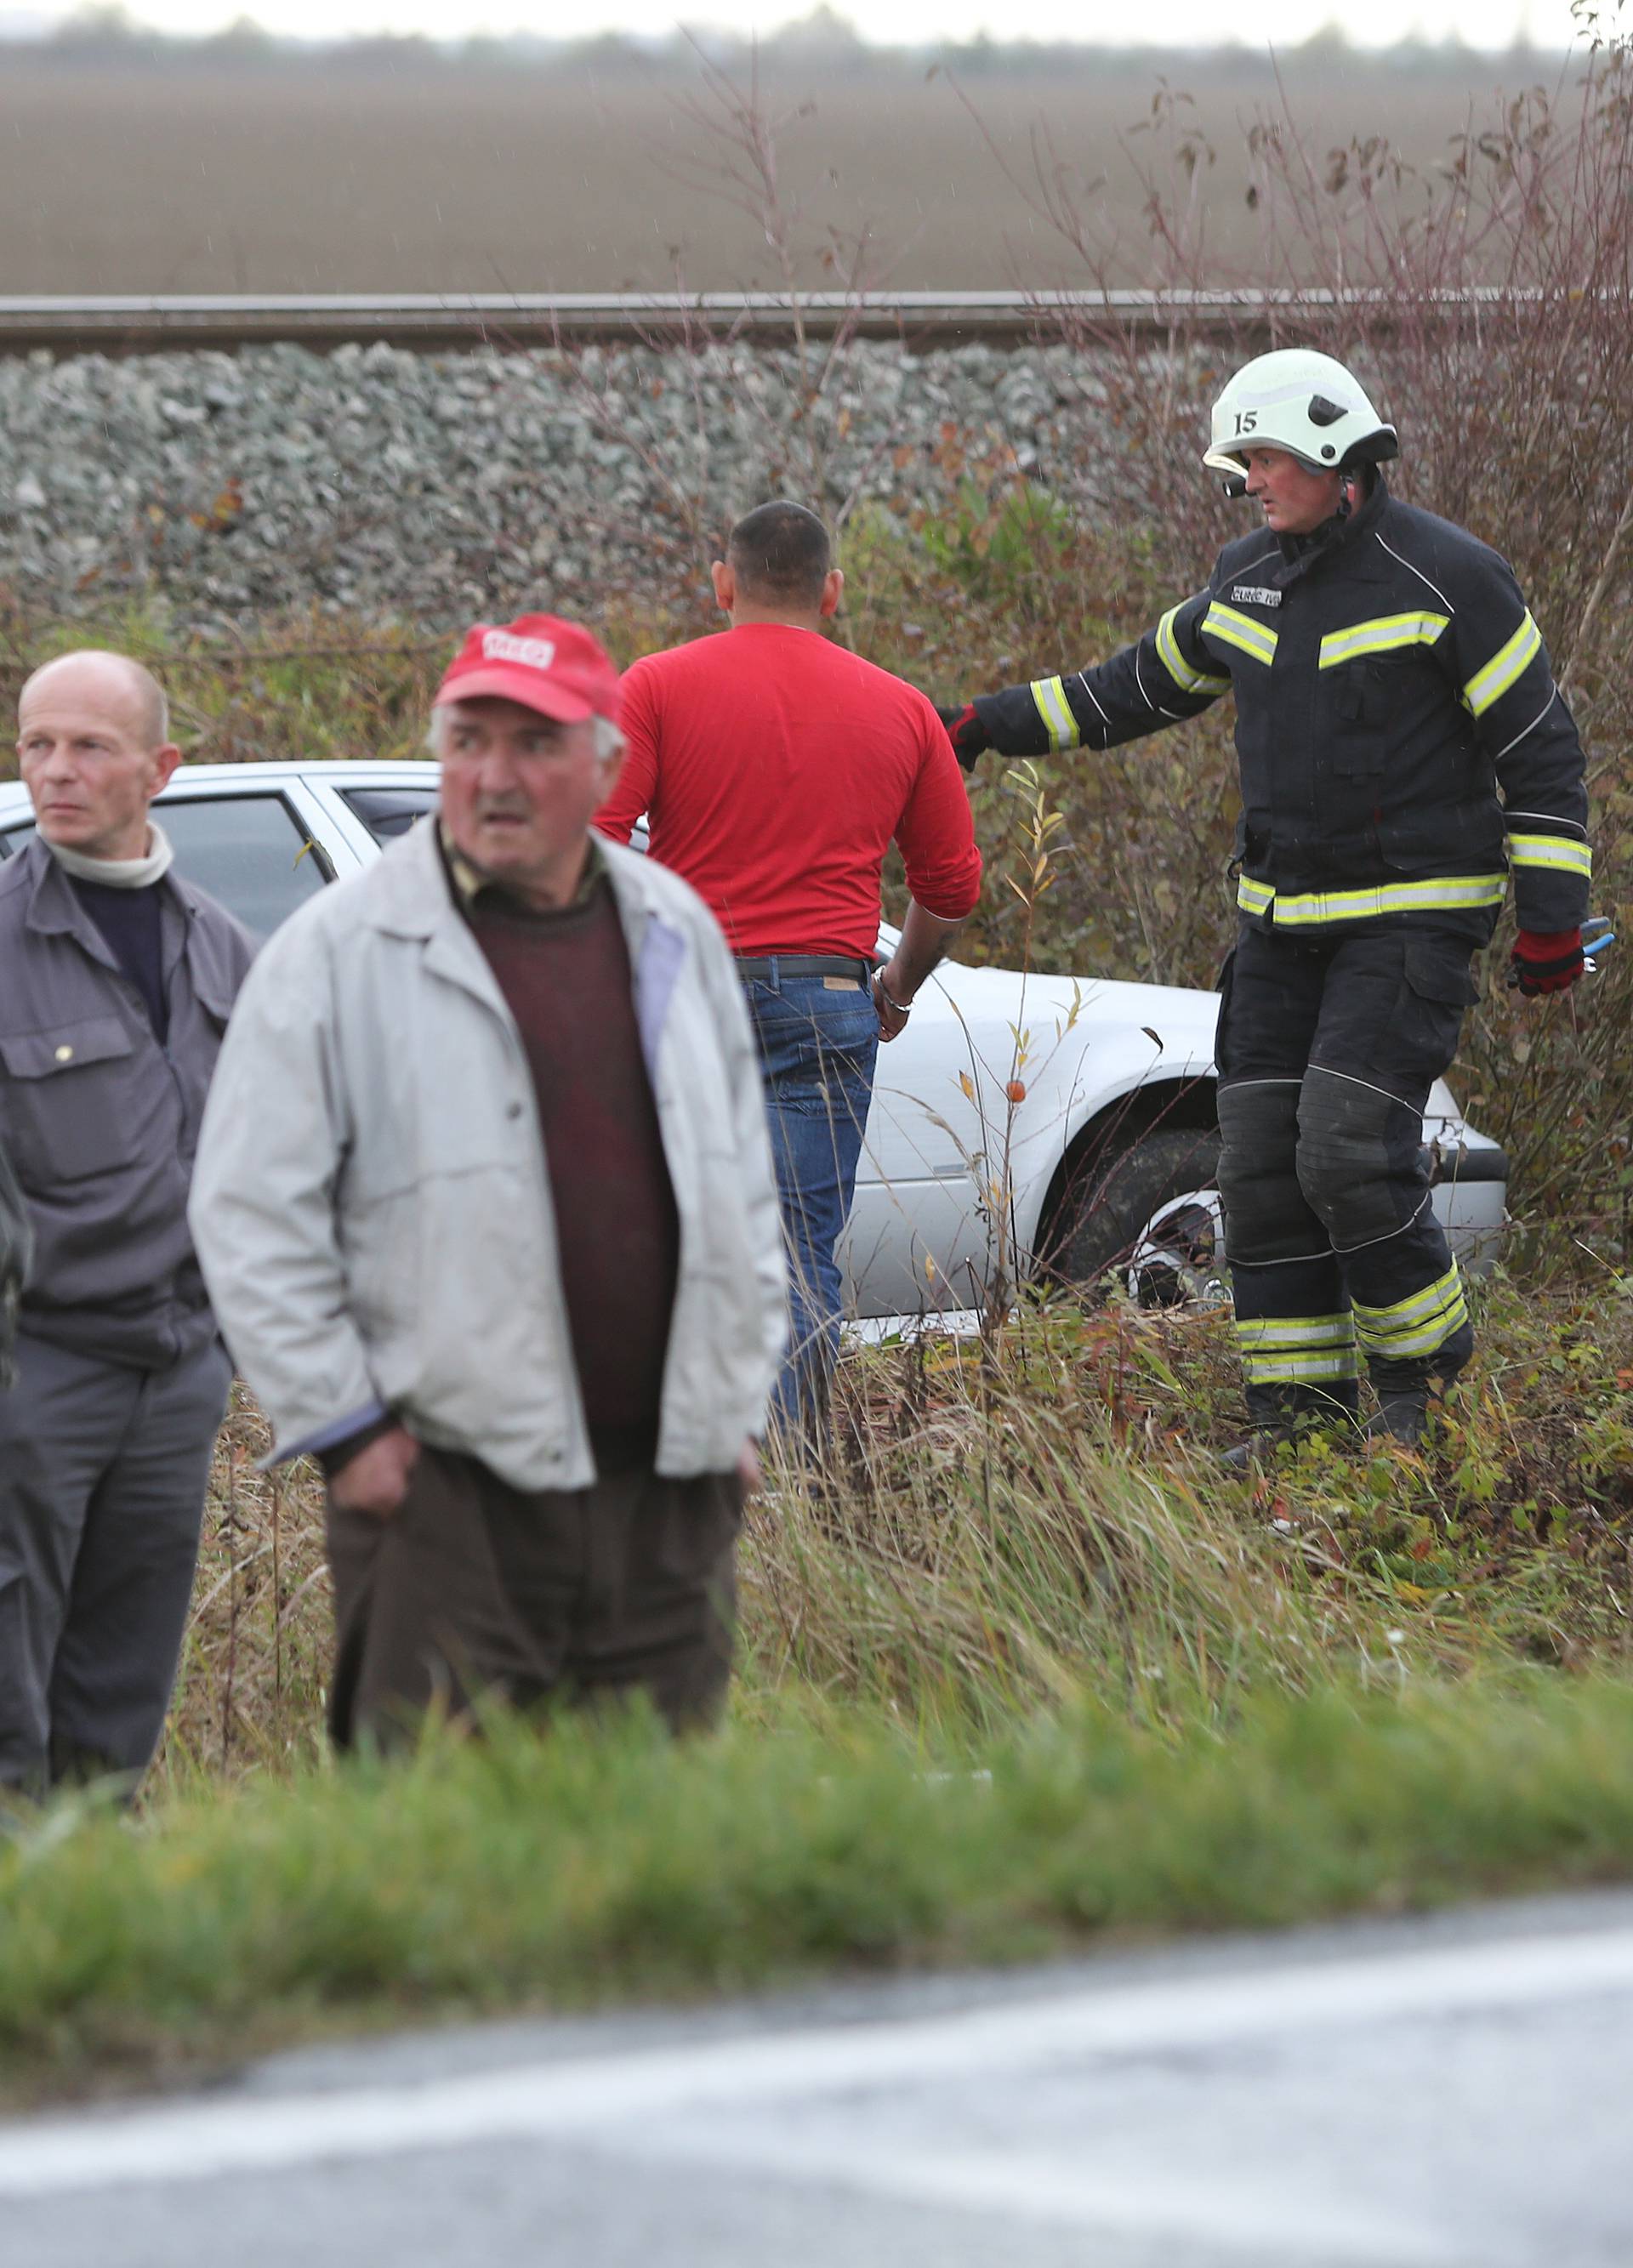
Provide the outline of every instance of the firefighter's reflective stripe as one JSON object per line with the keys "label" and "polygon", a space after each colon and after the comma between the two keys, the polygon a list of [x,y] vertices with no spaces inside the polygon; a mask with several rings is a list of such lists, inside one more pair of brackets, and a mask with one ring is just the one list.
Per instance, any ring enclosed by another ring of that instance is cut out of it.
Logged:
{"label": "firefighter's reflective stripe", "polygon": [[1236,1331],[1249,1384],[1350,1380],[1360,1375],[1353,1315],[1347,1310],[1340,1314],[1317,1317],[1237,1318]]}
{"label": "firefighter's reflective stripe", "polygon": [[1474,717],[1481,717],[1515,685],[1541,648],[1541,632],[1528,610],[1518,628],[1493,658],[1465,684],[1462,696]]}
{"label": "firefighter's reflective stripe", "polygon": [[1158,658],[1176,685],[1182,692],[1219,695],[1230,689],[1230,678],[1210,676],[1190,666],[1181,652],[1172,628],[1179,608],[1170,609],[1157,624],[1155,641]]}
{"label": "firefighter's reflective stripe", "polygon": [[1371,1308],[1356,1301],[1354,1310],[1357,1337],[1369,1354],[1385,1359],[1408,1359],[1434,1353],[1468,1322],[1467,1308],[1460,1277],[1455,1263],[1446,1273],[1422,1291],[1386,1307]]}
{"label": "firefighter's reflective stripe", "polygon": [[1210,604],[1201,627],[1204,634],[1232,646],[1268,666],[1274,661],[1278,637],[1275,630],[1216,600]]}
{"label": "firefighter's reflective stripe", "polygon": [[1033,700],[1049,737],[1051,748],[1057,751],[1073,748],[1078,745],[1082,734],[1066,697],[1063,681],[1060,676],[1031,682],[1031,689]]}
{"label": "firefighter's reflective stripe", "polygon": [[1572,873],[1592,879],[1592,854],[1588,844],[1554,836],[1513,833],[1505,841],[1511,865],[1546,869]]}
{"label": "firefighter's reflective stripe", "polygon": [[1259,915],[1272,909],[1275,927],[1317,926],[1400,913],[1457,910],[1501,905],[1505,892],[1505,876],[1494,874],[1388,883],[1359,889],[1292,895],[1278,894],[1271,885],[1244,876],[1238,880],[1238,902],[1244,910]]}
{"label": "firefighter's reflective stripe", "polygon": [[1449,625],[1450,616],[1437,612],[1415,611],[1361,622],[1321,637],[1318,665],[1322,671],[1354,659],[1418,644],[1433,645]]}

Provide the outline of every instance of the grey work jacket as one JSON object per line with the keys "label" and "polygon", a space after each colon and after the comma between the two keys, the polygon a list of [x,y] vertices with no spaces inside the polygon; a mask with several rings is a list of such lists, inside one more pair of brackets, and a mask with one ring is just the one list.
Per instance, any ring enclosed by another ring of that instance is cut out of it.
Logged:
{"label": "grey work jacket", "polygon": [[[555,1221],[534,1088],[516,1025],[481,947],[452,899],[432,821],[424,821],[361,875],[328,888],[300,909],[264,947],[236,1010],[206,1116],[192,1204],[195,1230],[226,1341],[269,1419],[280,1458],[319,1450],[388,1410],[431,1445],[470,1454],[520,1491],[580,1490],[595,1477],[558,1265]],[[661,1393],[656,1469],[672,1477],[731,1469],[746,1437],[761,1430],[787,1332],[786,1278],[763,1086],[742,986],[713,917],[685,883],[649,859],[610,843],[602,847],[629,950],[636,1010],[680,1224],[679,1273]]]}
{"label": "grey work jacket", "polygon": [[0,1391],[14,1383],[13,1350],[18,1307],[32,1260],[33,1233],[26,1203],[4,1149],[0,1145]]}
{"label": "grey work jacket", "polygon": [[159,1045],[143,1004],[43,840],[0,866],[0,1131],[29,1211],[35,1248],[19,1316],[22,1330],[50,1343],[144,1369],[160,1369],[209,1340],[215,1328],[185,1216],[204,1101],[228,1015],[255,949],[247,932],[220,905],[173,873],[160,882],[163,962],[169,1011],[168,1043]]}

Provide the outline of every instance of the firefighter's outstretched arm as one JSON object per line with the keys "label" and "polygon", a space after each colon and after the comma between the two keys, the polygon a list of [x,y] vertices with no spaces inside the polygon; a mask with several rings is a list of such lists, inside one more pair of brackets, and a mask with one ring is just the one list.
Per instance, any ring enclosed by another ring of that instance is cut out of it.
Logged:
{"label": "firefighter's outstretched arm", "polygon": [[1097,666],[1041,679],[940,711],[960,762],[967,771],[986,748],[1008,757],[1033,756],[1081,746],[1103,750],[1199,714],[1230,688],[1230,677],[1214,642],[1220,637],[1219,608],[1206,590],[1169,610],[1152,630]]}

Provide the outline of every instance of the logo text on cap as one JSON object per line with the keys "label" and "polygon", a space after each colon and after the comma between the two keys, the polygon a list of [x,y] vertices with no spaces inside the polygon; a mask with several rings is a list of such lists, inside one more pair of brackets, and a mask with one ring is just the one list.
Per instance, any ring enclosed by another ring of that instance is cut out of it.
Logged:
{"label": "logo text on cap", "polygon": [[542,671],[550,669],[555,657],[556,648],[552,641],[517,636],[505,630],[489,630],[483,637],[484,659],[516,663]]}

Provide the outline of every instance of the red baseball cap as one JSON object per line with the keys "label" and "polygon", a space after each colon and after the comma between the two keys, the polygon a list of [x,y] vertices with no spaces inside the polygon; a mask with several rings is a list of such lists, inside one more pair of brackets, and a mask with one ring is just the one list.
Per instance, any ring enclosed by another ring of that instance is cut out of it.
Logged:
{"label": "red baseball cap", "polygon": [[433,705],[485,697],[503,697],[563,723],[573,723],[595,714],[617,721],[622,696],[617,667],[595,637],[583,627],[548,615],[526,615],[502,627],[481,623],[473,626],[440,685]]}

